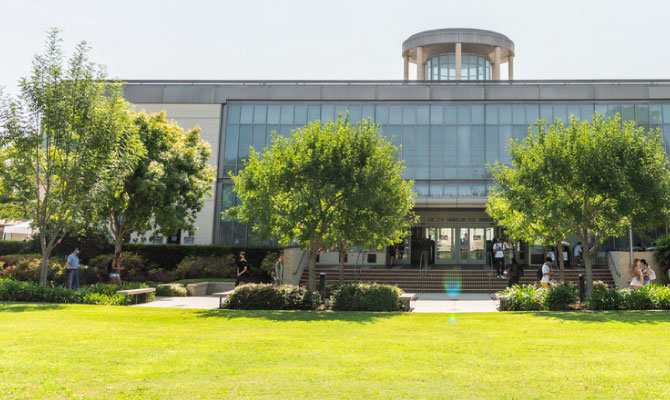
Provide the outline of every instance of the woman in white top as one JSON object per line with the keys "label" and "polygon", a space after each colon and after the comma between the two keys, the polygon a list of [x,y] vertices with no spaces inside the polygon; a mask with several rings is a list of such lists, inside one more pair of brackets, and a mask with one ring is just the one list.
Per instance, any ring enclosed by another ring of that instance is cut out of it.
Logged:
{"label": "woman in white top", "polygon": [[635,258],[629,272],[630,277],[631,275],[630,286],[635,289],[643,287],[643,279],[642,272],[640,266],[640,260]]}
{"label": "woman in white top", "polygon": [[552,272],[551,271],[552,258],[548,256],[545,260],[545,262],[542,266],[542,277],[541,281],[540,281],[543,288],[546,288],[550,286]]}

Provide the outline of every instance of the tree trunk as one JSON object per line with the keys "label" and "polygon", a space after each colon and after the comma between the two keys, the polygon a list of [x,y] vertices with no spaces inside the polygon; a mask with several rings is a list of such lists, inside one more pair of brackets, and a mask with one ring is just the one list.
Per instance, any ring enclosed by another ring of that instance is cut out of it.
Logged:
{"label": "tree trunk", "polygon": [[114,254],[112,261],[112,267],[115,268],[121,267],[119,266],[121,265],[117,265],[117,259],[116,255],[121,253],[122,249],[122,243],[123,239],[121,235],[116,235],[115,233]]}
{"label": "tree trunk", "polygon": [[585,246],[587,249],[583,254],[585,266],[585,270],[586,290],[586,295],[589,296],[592,294],[593,288],[593,275],[592,271],[593,259],[593,255],[595,255],[595,251],[588,250],[588,246]]}
{"label": "tree trunk", "polygon": [[559,266],[560,271],[559,275],[559,279],[561,283],[565,283],[565,266],[563,254],[562,244],[560,240],[556,242],[556,246],[557,259]]}
{"label": "tree trunk", "polygon": [[316,291],[316,260],[319,250],[317,244],[310,241],[309,249],[308,282],[308,290],[312,291]]}
{"label": "tree trunk", "polygon": [[347,251],[346,243],[346,239],[341,239],[339,243],[338,249],[339,257],[339,283],[343,285],[344,275],[344,267],[345,259]]}
{"label": "tree trunk", "polygon": [[44,229],[40,228],[40,241],[42,256],[42,263],[40,272],[39,285],[44,287],[46,284],[48,269],[48,260],[50,251],[48,251],[47,246],[47,241],[45,232],[44,234]]}

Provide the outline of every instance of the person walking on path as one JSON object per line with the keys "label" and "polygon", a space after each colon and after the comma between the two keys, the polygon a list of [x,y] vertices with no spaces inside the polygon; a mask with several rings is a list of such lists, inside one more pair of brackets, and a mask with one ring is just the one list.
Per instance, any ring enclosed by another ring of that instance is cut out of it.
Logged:
{"label": "person walking on path", "polygon": [[640,261],[642,274],[643,276],[643,286],[648,286],[651,282],[651,281],[656,279],[656,275],[654,271],[649,265],[645,259],[641,259]]}
{"label": "person walking on path", "polygon": [[281,253],[278,257],[278,261],[275,264],[273,268],[272,275],[274,281],[274,285],[278,287],[279,286],[283,285],[283,256]]}
{"label": "person walking on path", "polygon": [[509,269],[507,273],[508,278],[509,276],[508,287],[511,287],[515,285],[518,285],[520,280],[520,267],[516,259],[517,258],[512,258],[512,261]]}
{"label": "person walking on path", "polygon": [[249,268],[248,263],[245,257],[245,252],[241,252],[239,256],[240,258],[237,264],[237,272],[236,270],[237,275],[235,283],[236,288],[241,282],[246,280],[249,275]]}
{"label": "person walking on path", "polygon": [[642,287],[644,279],[643,277],[643,273],[641,269],[641,263],[639,259],[635,258],[629,270],[630,279],[629,284],[631,287],[636,289]]}
{"label": "person walking on path", "polygon": [[551,257],[546,257],[545,262],[542,266],[542,276],[541,281],[540,281],[543,288],[549,288],[552,277],[552,273],[551,269],[552,259]]}
{"label": "person walking on path", "polygon": [[504,279],[504,276],[503,276],[505,268],[504,257],[504,252],[505,248],[503,243],[501,242],[500,238],[497,238],[495,243],[493,247],[494,259],[494,264],[496,268],[497,276],[498,279]]}
{"label": "person walking on path", "polygon": [[71,254],[67,257],[66,268],[66,277],[64,286],[72,290],[78,290],[79,286],[79,279],[78,272],[79,258],[78,256],[80,252],[78,248],[75,248]]}

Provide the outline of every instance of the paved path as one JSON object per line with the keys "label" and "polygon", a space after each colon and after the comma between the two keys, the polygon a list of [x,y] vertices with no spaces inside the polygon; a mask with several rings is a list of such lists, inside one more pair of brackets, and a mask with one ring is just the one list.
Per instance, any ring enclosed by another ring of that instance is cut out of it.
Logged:
{"label": "paved path", "polygon": [[[417,301],[412,303],[413,312],[455,313],[472,312],[497,312],[496,302],[490,299],[490,294],[459,294],[455,299],[446,294],[417,294]],[[156,297],[156,301],[131,306],[135,307],[179,308],[196,309],[217,309],[219,302],[218,297],[208,296],[194,296],[190,297]]]}

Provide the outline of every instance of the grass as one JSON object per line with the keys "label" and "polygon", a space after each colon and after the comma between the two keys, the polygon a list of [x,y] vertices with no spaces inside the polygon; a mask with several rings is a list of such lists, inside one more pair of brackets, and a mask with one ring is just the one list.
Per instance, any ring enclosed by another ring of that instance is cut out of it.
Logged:
{"label": "grass", "polygon": [[227,278],[198,278],[194,279],[184,279],[172,282],[173,283],[178,283],[186,285],[186,284],[190,284],[204,282],[235,282],[235,279]]}
{"label": "grass", "polygon": [[14,304],[0,304],[0,331],[3,339],[0,348],[0,399],[41,399],[98,398],[131,399],[252,398],[270,399],[285,398],[375,398],[386,399],[427,398],[497,398],[519,399],[538,398],[670,398],[670,375],[666,374],[670,351],[670,312],[427,314],[282,312],[164,309],[101,306]]}

